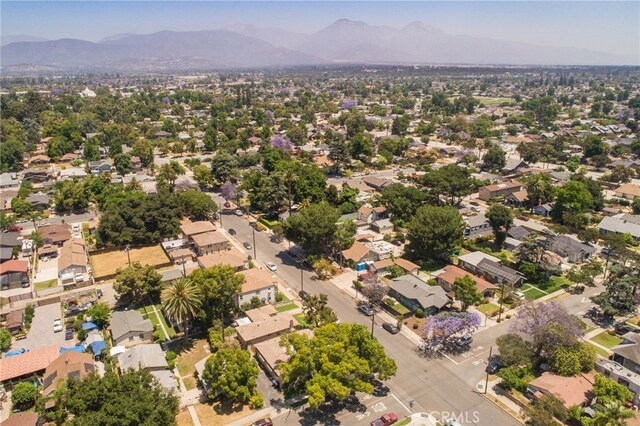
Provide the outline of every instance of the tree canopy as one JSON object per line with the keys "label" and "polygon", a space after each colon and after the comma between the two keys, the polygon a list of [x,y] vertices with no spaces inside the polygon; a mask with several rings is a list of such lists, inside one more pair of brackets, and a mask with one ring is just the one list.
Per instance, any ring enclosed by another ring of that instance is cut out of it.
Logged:
{"label": "tree canopy", "polygon": [[406,253],[410,258],[418,260],[448,259],[458,249],[463,237],[464,231],[466,225],[459,212],[451,206],[423,206],[418,209],[409,226],[409,231],[408,235],[409,241],[405,249]]}

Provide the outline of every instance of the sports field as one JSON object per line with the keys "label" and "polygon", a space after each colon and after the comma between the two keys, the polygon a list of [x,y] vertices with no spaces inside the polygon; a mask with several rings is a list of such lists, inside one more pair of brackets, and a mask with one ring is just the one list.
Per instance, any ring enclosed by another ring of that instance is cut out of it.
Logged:
{"label": "sports field", "polygon": [[[128,266],[128,257],[126,252],[122,249],[94,254],[90,254],[91,263],[95,280],[106,279],[114,275],[118,268],[123,268]],[[164,251],[160,245],[147,247],[133,248],[129,252],[132,263],[139,262],[143,265],[149,265],[156,266],[169,264],[170,262]]]}

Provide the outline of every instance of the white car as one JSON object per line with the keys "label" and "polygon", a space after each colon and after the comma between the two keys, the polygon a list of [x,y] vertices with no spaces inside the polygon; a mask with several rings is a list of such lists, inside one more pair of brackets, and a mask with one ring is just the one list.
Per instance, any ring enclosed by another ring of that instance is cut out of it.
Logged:
{"label": "white car", "polygon": [[513,292],[512,293],[512,297],[519,300],[524,300],[526,296],[525,296],[524,292],[520,291],[515,291]]}
{"label": "white car", "polygon": [[266,265],[268,269],[275,272],[276,270],[277,272],[277,266],[272,262],[267,262]]}
{"label": "white car", "polygon": [[61,319],[55,319],[53,324],[53,328],[54,332],[61,332],[63,329]]}
{"label": "white car", "polygon": [[238,216],[243,216],[243,214],[242,210],[238,209],[237,208],[234,212],[235,215]]}
{"label": "white car", "polygon": [[80,228],[80,224],[74,224],[72,225],[72,229],[75,233],[76,232],[80,231],[81,227]]}

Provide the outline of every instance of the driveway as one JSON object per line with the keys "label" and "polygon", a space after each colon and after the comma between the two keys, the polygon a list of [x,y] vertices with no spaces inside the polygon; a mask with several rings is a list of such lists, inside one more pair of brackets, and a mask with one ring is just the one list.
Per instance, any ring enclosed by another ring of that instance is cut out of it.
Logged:
{"label": "driveway", "polygon": [[58,278],[58,257],[46,260],[44,259],[38,261],[38,270],[34,276],[33,280],[34,284]]}
{"label": "driveway", "polygon": [[41,306],[36,308],[31,327],[27,335],[26,339],[15,342],[15,347],[23,347],[32,351],[36,349],[53,345],[68,346],[73,346],[72,341],[65,342],[65,335],[64,331],[54,333],[53,328],[53,321],[56,319],[62,319],[61,307],[61,303],[49,304],[51,305]]}

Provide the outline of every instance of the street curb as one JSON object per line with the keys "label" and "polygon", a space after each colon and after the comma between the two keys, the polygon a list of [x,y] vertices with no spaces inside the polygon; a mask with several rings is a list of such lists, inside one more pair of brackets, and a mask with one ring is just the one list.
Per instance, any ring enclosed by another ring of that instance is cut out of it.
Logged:
{"label": "street curb", "polygon": [[523,420],[520,416],[516,414],[515,413],[515,416],[513,411],[502,406],[502,404],[492,396],[482,393],[480,393],[480,395],[491,402],[491,403],[502,411],[510,416],[519,423],[524,425],[525,424],[525,420]]}

